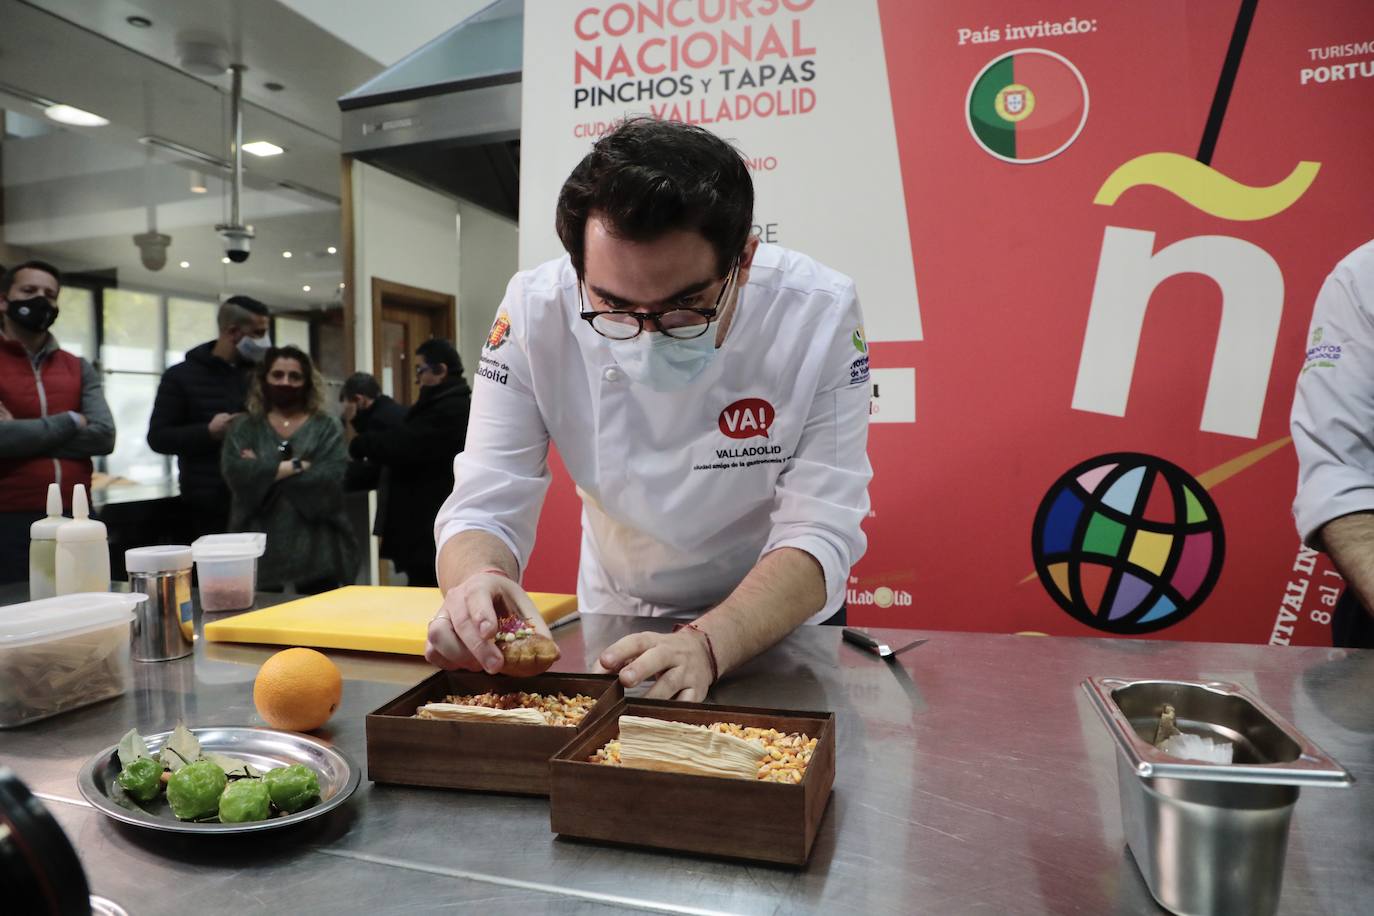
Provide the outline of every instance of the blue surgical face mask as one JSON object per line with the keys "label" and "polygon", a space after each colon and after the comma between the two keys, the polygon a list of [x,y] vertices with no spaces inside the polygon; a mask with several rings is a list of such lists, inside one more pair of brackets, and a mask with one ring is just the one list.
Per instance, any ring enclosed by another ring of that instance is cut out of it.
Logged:
{"label": "blue surgical face mask", "polygon": [[260,338],[245,336],[238,341],[236,348],[241,357],[249,362],[260,363],[268,350],[272,348],[272,341],[267,334]]}
{"label": "blue surgical face mask", "polygon": [[690,339],[677,339],[662,333],[645,332],[627,340],[606,339],[616,362],[632,380],[660,392],[676,391],[686,387],[702,373],[714,359],[717,351],[715,344],[718,320],[711,320],[704,334]]}

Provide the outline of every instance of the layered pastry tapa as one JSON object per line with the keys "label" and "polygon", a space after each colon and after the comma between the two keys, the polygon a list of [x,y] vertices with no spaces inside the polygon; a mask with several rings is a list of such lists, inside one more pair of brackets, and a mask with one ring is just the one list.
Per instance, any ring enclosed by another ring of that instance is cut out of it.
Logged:
{"label": "layered pastry tapa", "polygon": [[482,694],[446,696],[442,702],[430,702],[418,708],[416,714],[418,718],[577,727],[596,703],[596,699],[587,695],[546,694],[519,692],[500,694],[488,692]]}
{"label": "layered pastry tapa", "polygon": [[803,734],[718,722],[706,726],[628,715],[619,718],[620,734],[588,759],[593,763],[684,773],[797,784],[801,782],[818,740]]}

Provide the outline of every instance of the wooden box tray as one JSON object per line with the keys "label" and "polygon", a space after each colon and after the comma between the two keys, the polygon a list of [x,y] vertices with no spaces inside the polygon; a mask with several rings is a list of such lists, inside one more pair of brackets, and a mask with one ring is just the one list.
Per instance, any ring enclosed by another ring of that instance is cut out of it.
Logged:
{"label": "wooden box tray", "polygon": [[[798,711],[624,698],[559,751],[552,760],[551,827],[557,835],[798,866],[807,862],[831,793],[835,764],[834,713]],[[718,722],[804,733],[819,740],[800,784],[792,784],[684,774],[591,763],[588,759],[618,734],[619,717],[622,713],[704,725]]]}
{"label": "wooden box tray", "polygon": [[[553,754],[610,710],[625,694],[613,674],[547,673],[529,678],[514,678],[480,672],[440,671],[366,716],[367,775],[373,782],[548,796],[550,785],[549,761]],[[465,722],[414,718],[417,707],[452,694],[477,694],[491,691],[501,693],[513,692],[587,694],[598,700],[579,728],[501,723]]]}

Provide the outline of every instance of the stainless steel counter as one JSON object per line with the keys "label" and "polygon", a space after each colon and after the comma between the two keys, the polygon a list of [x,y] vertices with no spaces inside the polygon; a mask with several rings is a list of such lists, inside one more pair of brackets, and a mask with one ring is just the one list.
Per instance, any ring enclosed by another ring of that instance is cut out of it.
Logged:
{"label": "stainless steel counter", "polygon": [[[1374,893],[1374,652],[929,632],[930,642],[890,665],[841,641],[837,628],[806,628],[725,680],[711,696],[716,702],[836,711],[838,732],[835,792],[808,868],[799,871],[559,840],[550,833],[544,800],[372,785],[366,781],[348,805],[314,823],[263,837],[199,839],[158,835],[113,823],[77,800],[75,781],[80,764],[132,726],[149,733],[175,724],[255,724],[250,683],[270,648],[199,643],[193,659],[136,666],[136,688],[121,698],[17,730],[0,732],[0,759],[41,795],[72,838],[97,892],[138,913],[265,911],[408,913],[470,908],[492,913],[597,913],[638,910],[678,913],[975,913],[1118,914],[1158,912],[1123,843],[1112,742],[1077,686],[1087,674],[1215,679],[1243,682],[1344,764],[1359,780],[1352,790],[1305,790],[1298,802],[1289,843],[1281,913],[1368,914]],[[332,651],[346,678],[342,707],[321,733],[362,764],[365,760],[363,715],[428,674],[422,660]],[[633,629],[659,626],[632,618],[595,618],[559,631],[563,670],[581,670],[600,648]],[[911,633],[874,631],[898,643]]]}

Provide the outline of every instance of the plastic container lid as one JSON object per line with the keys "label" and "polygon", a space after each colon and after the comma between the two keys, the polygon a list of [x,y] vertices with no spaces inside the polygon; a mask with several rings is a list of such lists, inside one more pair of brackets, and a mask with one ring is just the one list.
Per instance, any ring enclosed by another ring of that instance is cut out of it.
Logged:
{"label": "plastic container lid", "polygon": [[0,650],[10,649],[95,630],[134,619],[132,609],[148,597],[139,593],[86,592],[0,607]]}
{"label": "plastic container lid", "polygon": [[32,540],[55,540],[57,528],[69,521],[62,515],[62,504],[60,488],[57,483],[49,483],[47,494],[47,516],[32,523],[30,530]]}
{"label": "plastic container lid", "polygon": [[259,558],[265,552],[266,534],[258,532],[243,532],[245,533],[206,535],[201,537],[192,543],[191,547],[195,562]]}
{"label": "plastic container lid", "polygon": [[173,572],[191,569],[193,561],[192,547],[186,545],[160,545],[130,549],[125,552],[125,566],[128,573],[156,573]]}
{"label": "plastic container lid", "polygon": [[86,491],[83,485],[78,484],[73,489],[72,509],[73,518],[57,527],[56,540],[63,543],[78,542],[102,542],[107,540],[106,526],[101,522],[89,519],[89,511]]}

